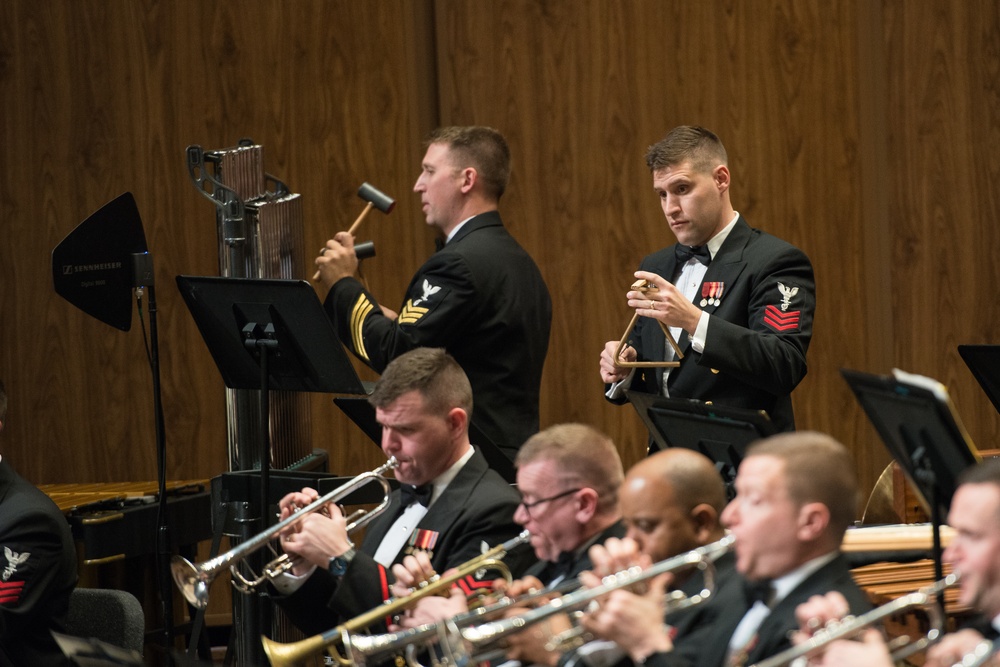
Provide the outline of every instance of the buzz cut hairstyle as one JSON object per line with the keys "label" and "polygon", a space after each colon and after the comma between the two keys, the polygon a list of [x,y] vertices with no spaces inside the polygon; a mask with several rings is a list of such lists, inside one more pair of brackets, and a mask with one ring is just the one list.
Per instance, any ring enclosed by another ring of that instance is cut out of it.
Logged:
{"label": "buzz cut hairstyle", "polygon": [[958,485],[971,484],[992,484],[1000,487],[1000,458],[989,458],[965,469],[960,473],[957,479]]}
{"label": "buzz cut hairstyle", "polygon": [[456,360],[442,348],[417,348],[400,355],[388,364],[368,398],[368,402],[375,408],[385,408],[403,395],[412,391],[418,391],[424,399],[427,410],[432,413],[443,415],[456,407],[463,409],[471,420],[473,405],[472,388],[467,376]]}
{"label": "buzz cut hairstyle", "polygon": [[624,477],[624,472],[620,457],[613,441],[606,435],[592,426],[578,423],[566,423],[548,427],[529,438],[519,450],[515,459],[515,466],[519,468],[528,464],[545,460],[554,462],[559,472],[559,477],[565,485],[580,485],[597,490],[599,497],[599,506],[602,512],[607,512],[617,506],[618,492]]}
{"label": "buzz cut hairstyle", "polygon": [[701,173],[710,173],[719,165],[728,165],[728,158],[726,150],[718,136],[709,130],[698,126],[680,126],[673,129],[661,140],[648,148],[645,157],[647,166],[653,173],[679,165],[689,160],[693,169]]}
{"label": "buzz cut hairstyle", "polygon": [[[987,458],[976,464],[965,469],[958,475],[957,482],[959,486],[970,485],[992,485],[1000,490],[1000,458]],[[996,517],[1000,522],[1000,516]]]}
{"label": "buzz cut hairstyle", "polygon": [[860,497],[860,492],[854,465],[849,452],[843,444],[826,434],[810,431],[799,431],[771,436],[750,445],[745,456],[772,456],[785,462],[784,475],[789,496],[799,507],[812,502],[819,502],[826,506],[830,513],[830,526],[841,539],[844,532],[855,521]]}
{"label": "buzz cut hairstyle", "polygon": [[491,127],[481,126],[451,126],[437,129],[431,134],[426,143],[427,147],[434,144],[444,144],[448,146],[453,168],[462,169],[470,166],[475,169],[487,195],[498,201],[506,190],[509,181],[511,169],[511,160],[509,147],[505,139],[499,131]]}

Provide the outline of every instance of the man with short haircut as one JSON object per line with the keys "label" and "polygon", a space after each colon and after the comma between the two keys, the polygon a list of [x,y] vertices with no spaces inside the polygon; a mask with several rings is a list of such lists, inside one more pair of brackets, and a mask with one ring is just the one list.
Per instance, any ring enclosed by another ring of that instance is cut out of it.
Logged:
{"label": "man with short haircut", "polygon": [[[16,473],[5,458],[0,457],[0,551],[3,557],[0,561],[0,666],[60,665],[69,664],[50,632],[65,633],[70,595],[77,582],[76,554],[69,525],[62,513],[50,498]],[[4,386],[0,381],[0,431],[7,418],[7,396]]]}
{"label": "man with short haircut", "polygon": [[[931,667],[951,667],[958,664],[984,640],[1000,641],[1000,459],[989,459],[965,470],[959,477],[959,485],[952,500],[947,522],[954,531],[954,536],[944,552],[943,561],[951,565],[953,572],[960,575],[958,605],[977,611],[981,617],[971,627],[949,634],[927,650],[924,665]],[[873,628],[862,634],[861,641],[839,640],[828,645],[821,654],[810,659],[810,665],[853,667],[860,665],[878,667],[894,665],[880,630]],[[843,617],[847,612],[843,599],[833,593],[812,599],[799,607],[798,614],[801,626],[798,641],[804,640],[830,620]]]}
{"label": "man with short haircut", "polygon": [[640,316],[621,355],[624,362],[661,362],[675,359],[661,328],[666,326],[684,354],[678,367],[623,367],[616,364],[617,340],[606,343],[600,359],[600,371],[610,400],[623,404],[626,389],[679,398],[695,399],[732,407],[766,411],[778,431],[792,431],[795,427],[790,393],[807,374],[806,355],[812,333],[815,304],[815,283],[811,262],[801,250],[772,235],[751,227],[730,201],[731,177],[726,150],[717,136],[705,128],[680,125],[648,150],[646,159],[664,216],[678,243],[645,257],[634,277],[648,282],[652,290],[633,289],[627,292],[628,305]]}
{"label": "man with short haircut", "polygon": [[790,646],[789,634],[798,627],[795,615],[796,606],[813,596],[835,590],[843,594],[853,614],[869,609],[868,597],[855,585],[840,547],[845,530],[854,521],[858,498],[858,489],[852,461],[845,447],[831,437],[816,432],[798,432],[771,436],[752,445],[740,465],[735,482],[737,495],[725,508],[721,520],[735,538],[736,569],[745,583],[714,603],[724,605],[693,662],[669,648],[634,657],[651,666],[686,665],[714,667],[751,665]]}
{"label": "man with short haircut", "polygon": [[427,224],[438,232],[440,249],[419,268],[409,283],[399,314],[389,309],[353,277],[358,267],[352,235],[341,231],[327,242],[316,262],[323,285],[329,289],[324,306],[342,341],[357,357],[380,373],[395,356],[420,346],[444,347],[458,362],[470,378],[477,406],[473,424],[512,460],[519,446],[539,429],[539,400],[542,372],[548,346],[551,323],[551,296],[534,260],[506,230],[497,209],[510,175],[510,152],[505,138],[493,127],[444,127],[431,134],[414,191],[419,194]]}
{"label": "man with short haircut", "polygon": [[[398,357],[388,365],[369,398],[382,429],[382,452],[400,462],[394,473],[401,486],[392,492],[387,510],[368,525],[363,542],[356,551],[346,530],[344,516],[336,505],[328,505],[329,514],[311,512],[280,535],[283,550],[297,559],[292,573],[275,580],[275,587],[285,595],[278,600],[295,624],[308,633],[319,633],[374,607],[386,600],[393,580],[390,567],[412,553],[423,552],[436,569],[444,571],[480,555],[483,544],[492,547],[517,535],[521,531],[512,518],[520,496],[488,465],[480,452],[469,443],[468,416],[472,411],[472,391],[466,375],[452,357],[439,348],[417,348]],[[280,503],[282,520],[320,496],[314,489],[288,494]],[[524,549],[507,559],[512,571],[519,574],[527,563]]]}
{"label": "man with short haircut", "polygon": [[[552,426],[529,438],[518,453],[516,461],[518,490],[522,497],[513,518],[531,533],[531,544],[539,561],[527,571],[523,578],[513,582],[506,592],[508,596],[517,597],[529,591],[553,587],[564,581],[571,581],[591,566],[588,549],[612,537],[624,537],[618,496],[623,477],[623,468],[613,440],[588,425],[570,423]],[[545,645],[552,636],[569,627],[566,617],[554,617],[543,623],[533,632],[514,633],[507,638],[508,658],[523,662],[555,665],[561,654],[546,649]],[[464,598],[454,593],[451,598],[424,598],[402,621],[403,627],[414,627],[451,618],[467,609]],[[426,559],[418,556],[405,562],[396,572],[402,585],[412,586],[432,575],[434,570],[426,566]]]}
{"label": "man with short haircut", "polygon": [[[589,550],[594,573],[585,575],[587,585],[596,586],[602,577],[637,564],[650,565],[719,541],[725,534],[720,518],[726,503],[725,487],[719,472],[707,457],[692,450],[674,448],[656,453],[638,463],[628,471],[620,492],[622,516],[628,531],[625,540],[610,539],[603,545],[596,545]],[[564,662],[595,667],[608,664],[617,655],[625,654],[640,660],[655,652],[673,650],[674,654],[692,660],[703,650],[703,642],[725,605],[715,602],[727,597],[729,589],[740,585],[734,571],[734,560],[731,553],[714,560],[714,590],[708,602],[664,616],[663,604],[666,585],[690,597],[701,593],[706,583],[700,570],[691,569],[651,580],[648,590],[640,595],[626,588],[616,590],[601,602],[597,611],[584,617],[583,626],[597,637],[616,642],[619,648],[611,652],[605,642],[592,642],[564,657]]]}

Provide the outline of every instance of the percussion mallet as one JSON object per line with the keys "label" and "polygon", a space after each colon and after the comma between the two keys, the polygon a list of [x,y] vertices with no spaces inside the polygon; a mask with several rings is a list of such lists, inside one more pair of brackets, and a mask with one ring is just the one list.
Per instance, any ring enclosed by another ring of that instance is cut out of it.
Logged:
{"label": "percussion mallet", "polygon": [[[385,214],[389,214],[395,207],[396,201],[367,182],[360,186],[357,195],[368,203],[366,206],[348,230],[348,234],[353,235],[356,230],[368,214],[373,208],[377,208]],[[365,256],[370,256],[374,255],[374,248],[365,246]],[[313,277],[314,281],[319,280],[321,272],[317,271]]]}
{"label": "percussion mallet", "polygon": [[348,233],[353,235],[357,228],[373,207],[377,208],[384,213],[387,214],[392,211],[396,204],[395,200],[385,194],[370,184],[366,182],[359,187],[358,196],[368,203],[365,208],[349,229]]}

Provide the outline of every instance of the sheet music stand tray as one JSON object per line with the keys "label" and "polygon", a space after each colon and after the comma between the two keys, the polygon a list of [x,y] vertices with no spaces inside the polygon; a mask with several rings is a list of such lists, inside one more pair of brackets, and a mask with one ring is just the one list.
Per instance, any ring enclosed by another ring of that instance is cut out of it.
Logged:
{"label": "sheet music stand tray", "polygon": [[260,389],[261,434],[261,514],[264,530],[269,497],[268,484],[270,452],[268,394],[271,389],[294,391],[359,394],[365,391],[311,285],[306,281],[193,276],[179,275],[176,279],[180,291],[214,359],[226,386],[235,389]]}
{"label": "sheet music stand tray", "polygon": [[179,275],[176,280],[182,295],[209,349],[227,387],[237,389],[262,389],[261,353],[247,347],[250,334],[244,331],[248,324],[256,324],[261,330],[257,335],[275,343],[269,346],[267,385],[270,390],[364,394],[365,390],[311,285],[307,281],[189,276]]}
{"label": "sheet music stand tray", "polygon": [[1000,413],[1000,345],[958,345],[958,352],[965,362],[985,393],[996,409]]}
{"label": "sheet music stand tray", "polygon": [[777,431],[766,412],[718,405],[690,399],[669,398],[638,391],[627,391],[626,395],[649,430],[658,449],[682,447],[700,452],[713,461],[726,485],[727,494],[730,499],[735,495],[734,483],[737,470],[750,443],[773,434]]}
{"label": "sheet music stand tray", "polygon": [[880,376],[841,368],[842,374],[894,459],[898,462],[931,517],[934,545],[935,579],[942,579],[940,525],[947,515],[960,473],[980,460],[978,452],[956,412],[945,387],[935,380],[894,369],[892,376]]}
{"label": "sheet music stand tray", "polygon": [[[382,430],[376,420],[375,408],[367,401],[367,397],[341,396],[333,399],[334,403],[366,434],[373,443],[380,447]],[[489,466],[497,472],[510,483],[514,483],[516,478],[514,466],[510,458],[505,454],[478,428],[473,419],[469,426],[469,434],[471,443],[482,453]]]}

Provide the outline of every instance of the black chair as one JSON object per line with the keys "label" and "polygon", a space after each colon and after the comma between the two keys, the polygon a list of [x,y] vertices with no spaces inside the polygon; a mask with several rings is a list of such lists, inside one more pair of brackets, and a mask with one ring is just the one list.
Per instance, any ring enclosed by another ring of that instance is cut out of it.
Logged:
{"label": "black chair", "polygon": [[141,656],[143,651],[145,628],[144,612],[138,599],[130,593],[122,590],[105,589],[77,588],[71,593],[67,626],[68,634],[83,638],[92,638],[119,648],[136,652]]}

